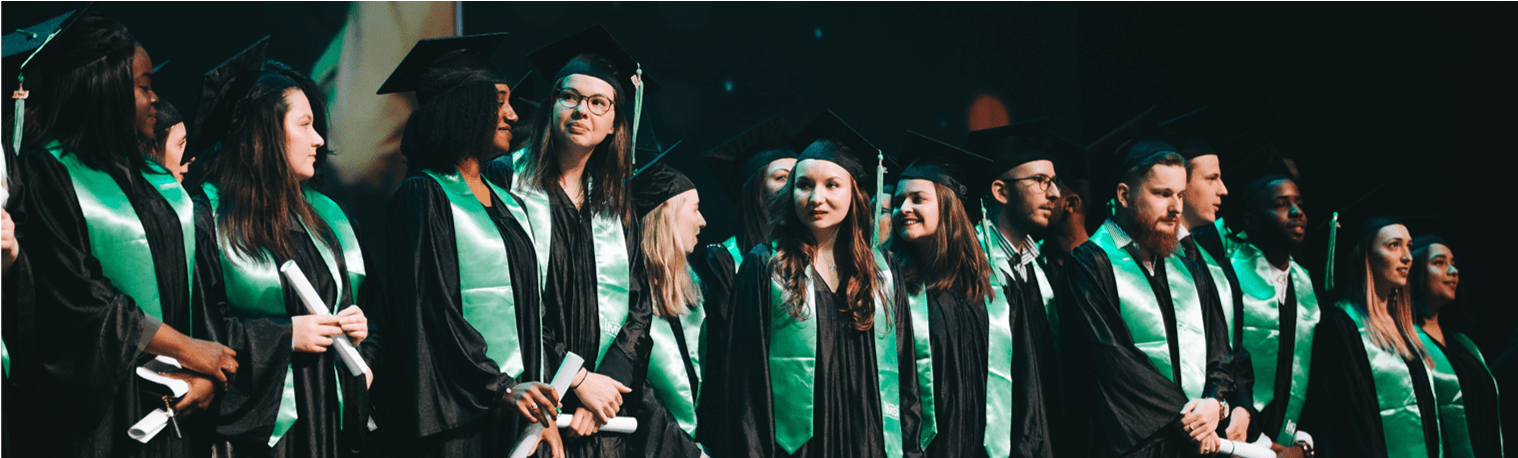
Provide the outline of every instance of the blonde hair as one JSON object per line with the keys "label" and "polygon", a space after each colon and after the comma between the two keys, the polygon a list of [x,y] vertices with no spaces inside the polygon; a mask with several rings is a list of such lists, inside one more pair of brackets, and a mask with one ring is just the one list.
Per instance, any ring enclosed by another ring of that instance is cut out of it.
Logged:
{"label": "blonde hair", "polygon": [[1385,308],[1369,306],[1375,303],[1374,278],[1370,257],[1374,238],[1374,233],[1370,242],[1366,242],[1360,249],[1361,271],[1362,275],[1356,285],[1362,294],[1349,293],[1349,297],[1352,304],[1366,316],[1366,332],[1372,343],[1385,350],[1398,353],[1404,360],[1420,360],[1429,368],[1435,366],[1431,356],[1418,337],[1414,322],[1413,305],[1409,291],[1406,286],[1395,288],[1387,299]]}
{"label": "blonde hair", "polygon": [[659,317],[670,317],[684,315],[688,311],[687,306],[701,303],[703,295],[695,280],[694,272],[689,266],[686,259],[686,250],[674,226],[678,207],[692,197],[682,194],[665,201],[641,218],[642,230],[640,245],[644,254],[646,277],[654,299],[653,311]]}

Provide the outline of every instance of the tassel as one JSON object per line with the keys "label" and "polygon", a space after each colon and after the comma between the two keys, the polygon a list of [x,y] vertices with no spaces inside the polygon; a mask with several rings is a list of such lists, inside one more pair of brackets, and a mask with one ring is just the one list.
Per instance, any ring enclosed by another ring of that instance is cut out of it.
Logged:
{"label": "tassel", "polygon": [[1334,276],[1337,232],[1339,228],[1339,212],[1334,212],[1330,221],[1325,270],[1325,290],[1330,292],[1335,289]]}
{"label": "tassel", "polygon": [[633,116],[632,121],[631,146],[631,163],[636,165],[637,143],[637,137],[639,129],[641,114],[644,86],[642,79],[643,74],[640,63],[638,63],[635,72],[634,81],[635,87]]}
{"label": "tassel", "polygon": [[29,91],[24,90],[24,85],[21,81],[25,78],[18,76],[18,89],[13,92],[12,98],[15,100],[14,105],[14,120],[12,144],[13,150],[16,154],[20,153],[25,114],[25,102],[29,95]]}
{"label": "tassel", "polygon": [[883,163],[883,152],[877,149],[877,157],[876,180],[874,189],[875,203],[872,217],[876,227],[871,236],[871,247],[879,247],[881,243],[879,229],[879,219],[884,208],[883,184],[885,173],[885,169]]}

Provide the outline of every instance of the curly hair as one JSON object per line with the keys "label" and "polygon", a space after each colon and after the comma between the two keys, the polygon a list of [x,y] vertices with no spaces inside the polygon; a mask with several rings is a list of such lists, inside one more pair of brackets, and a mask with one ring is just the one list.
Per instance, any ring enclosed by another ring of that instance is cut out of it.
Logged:
{"label": "curly hair", "polygon": [[[838,229],[834,255],[838,263],[838,274],[847,297],[839,311],[851,315],[855,330],[868,330],[874,326],[873,300],[881,293],[882,283],[879,273],[884,266],[877,265],[868,237],[874,226],[869,194],[860,188],[857,181],[850,177],[850,205]],[[806,313],[804,300],[808,267],[816,253],[817,242],[795,212],[792,202],[796,180],[792,178],[783,190],[770,201],[770,214],[773,218],[772,231],[776,250],[769,266],[773,276],[779,280],[787,298],[783,306],[793,318],[801,319]],[[887,309],[885,315],[889,323],[892,305],[890,301],[883,301]]]}

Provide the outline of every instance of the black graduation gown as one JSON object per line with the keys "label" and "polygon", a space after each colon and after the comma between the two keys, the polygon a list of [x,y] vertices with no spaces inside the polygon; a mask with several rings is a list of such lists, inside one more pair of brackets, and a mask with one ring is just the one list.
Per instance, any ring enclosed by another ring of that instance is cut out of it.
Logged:
{"label": "black graduation gown", "polygon": [[[1105,251],[1090,240],[1074,250],[1066,262],[1064,275],[1056,288],[1060,313],[1062,352],[1070,363],[1062,368],[1071,414],[1066,417],[1078,438],[1069,442],[1085,450],[1061,450],[1061,456],[1099,456],[1152,457],[1193,455],[1196,448],[1182,428],[1180,411],[1189,400],[1177,383],[1155,369],[1148,357],[1136,347],[1122,315],[1113,268]],[[1212,286],[1194,263],[1184,259],[1183,264],[1189,269],[1199,291],[1207,346],[1206,379],[1201,396],[1232,399],[1234,383],[1222,314],[1214,294],[1206,294]],[[1160,299],[1162,310],[1170,303],[1168,283],[1151,273],[1150,284]],[[1174,316],[1166,313],[1166,320],[1173,330]],[[1172,356],[1176,351],[1176,341],[1171,340]],[[1156,262],[1158,272],[1168,264]]]}
{"label": "black graduation gown", "polygon": [[[237,352],[239,370],[237,379],[220,398],[216,429],[217,438],[229,445],[231,457],[347,457],[359,454],[361,432],[368,428],[368,392],[364,376],[350,374],[340,361],[335,346],[320,354],[293,351],[291,317],[308,314],[299,296],[281,275],[286,316],[265,317],[236,317],[227,296],[223,270],[234,267],[222,264],[216,221],[208,200],[201,196],[195,198],[197,235],[196,288],[206,294],[205,316],[216,324],[214,339]],[[287,229],[295,250],[292,258],[333,314],[355,303],[341,248],[331,248],[342,276],[336,280],[312,239],[297,221]],[[280,406],[285,372],[293,371],[297,420],[274,447],[267,446]],[[374,361],[373,343],[367,339],[359,347],[367,362]],[[373,295],[361,291],[360,308]],[[339,411],[339,383],[344,397],[343,410]],[[275,258],[276,267],[287,260]],[[378,283],[366,280],[365,285]]]}
{"label": "black graduation gown", "polygon": [[733,258],[722,244],[711,244],[699,249],[688,258],[701,281],[703,296],[703,309],[706,315],[703,337],[706,342],[702,371],[705,388],[701,391],[698,407],[698,419],[712,419],[698,422],[696,435],[710,448],[713,444],[722,442],[720,422],[728,418],[721,406],[722,399],[721,390],[725,385],[721,369],[725,364],[728,335],[732,317],[732,295],[737,269]]}
{"label": "black graduation gown", "polygon": [[[699,458],[703,452],[697,440],[681,429],[677,421],[659,398],[652,383],[645,377],[639,387],[634,390],[638,400],[635,410],[640,430],[632,436],[635,455],[649,458],[664,457],[678,457]],[[663,320],[669,323],[677,344],[679,354],[686,355],[690,347],[699,343],[688,342],[684,335],[684,327],[678,318],[667,318],[654,316],[653,320]],[[695,367],[687,358],[684,365],[693,393],[699,393],[703,384],[695,376]],[[704,421],[723,421],[719,418],[702,415],[701,405],[698,403],[698,438]]]}
{"label": "black graduation gown", "polygon": [[[1501,426],[1503,438],[1510,441],[1517,440],[1518,436],[1518,418],[1514,418],[1512,412],[1518,412],[1518,394],[1511,393],[1518,393],[1518,333],[1515,333],[1515,337],[1508,343],[1504,351],[1496,358],[1491,361],[1490,367],[1501,392],[1510,393],[1509,395],[1501,396],[1499,400],[1500,412],[1509,412],[1507,420],[1503,421]],[[1518,447],[1512,443],[1506,443],[1506,448]]]}
{"label": "black graduation gown", "polygon": [[[987,389],[989,317],[984,301],[968,303],[952,291],[927,294],[933,369],[934,409],[937,433],[926,451],[926,457],[982,457],[987,455],[984,445],[987,416],[986,394]],[[1018,377],[1014,383],[1023,381]]]}
{"label": "black graduation gown", "polygon": [[[817,340],[814,391],[814,436],[789,456],[775,440],[775,418],[788,414],[774,412],[768,360],[770,344],[771,310],[782,305],[771,303],[770,259],[773,255],[768,245],[758,245],[744,257],[733,295],[733,317],[724,372],[723,402],[727,415],[721,426],[723,443],[716,456],[765,458],[791,456],[801,458],[884,457],[883,430],[873,331],[854,331],[850,317],[839,311],[839,304],[845,299],[843,291],[828,291],[825,282],[814,281]],[[917,448],[922,413],[917,390],[912,328],[907,312],[905,290],[897,280],[892,322],[897,334],[900,378],[902,431],[909,457],[922,454]],[[885,325],[877,319],[875,326]]]}
{"label": "black graduation gown", "polygon": [[1031,457],[1054,457],[1054,434],[1061,432],[1052,425],[1060,421],[1062,395],[1059,382],[1060,364],[1040,286],[1032,269],[1041,268],[1036,264],[1030,264],[1023,279],[1008,279],[1002,287],[1010,308],[1013,349],[1012,374],[1014,384],[1012,422],[1012,452],[1014,456]]}
{"label": "black graduation gown", "polygon": [[[1233,338],[1227,342],[1231,353],[1229,370],[1233,375],[1234,395],[1229,398],[1230,412],[1235,407],[1243,407],[1249,414],[1251,419],[1247,434],[1249,441],[1257,440],[1260,431],[1280,431],[1279,426],[1284,416],[1286,394],[1290,383],[1281,383],[1282,378],[1289,382],[1290,371],[1277,371],[1277,394],[1275,398],[1284,401],[1273,403],[1277,410],[1269,413],[1270,418],[1259,421],[1263,415],[1253,405],[1254,374],[1252,357],[1243,344],[1244,315],[1243,294],[1236,271],[1224,251],[1221,237],[1215,224],[1207,224],[1196,228],[1189,237],[1180,241],[1182,247],[1189,245],[1198,253],[1194,256],[1188,253],[1187,258],[1197,267],[1196,271],[1207,276],[1208,282],[1215,284],[1220,281],[1227,281],[1228,289],[1232,297],[1232,322],[1228,322],[1225,315],[1222,323],[1225,329],[1231,328]],[[1226,278],[1222,279],[1214,278],[1200,255],[1200,251],[1205,251],[1218,263]],[[1291,348],[1296,344],[1294,340],[1282,344],[1281,362],[1288,368],[1291,364]],[[1288,313],[1295,317],[1296,298],[1293,292],[1288,292],[1290,313],[1283,309],[1283,318]],[[1220,421],[1218,432],[1226,437],[1226,429],[1232,418]],[[1294,326],[1286,326],[1282,334],[1291,334],[1282,340],[1294,338]],[[1294,322],[1294,318],[1282,320]]]}
{"label": "black graduation gown", "polygon": [[[1310,378],[1302,412],[1302,428],[1313,435],[1316,452],[1322,456],[1342,457],[1387,458],[1387,454],[1374,378],[1360,333],[1351,317],[1338,306],[1322,307],[1322,318],[1315,330]],[[1425,438],[1430,458],[1438,458],[1440,447],[1436,404],[1425,366],[1418,361],[1407,364],[1421,414]]]}
{"label": "black graduation gown", "polygon": [[[11,266],[5,269],[0,290],[0,315],[4,315],[0,322],[0,333],[4,338],[7,358],[14,361],[18,354],[17,343],[23,343],[20,355],[28,354],[24,344],[34,341],[35,303],[32,273],[24,250],[20,250],[18,257]],[[3,378],[3,404],[14,406],[0,412],[0,455],[16,456],[22,452],[17,444],[19,437],[15,431],[19,424],[27,421],[23,415],[28,411],[18,407],[24,405],[27,386],[20,383],[11,373],[15,366],[5,371]],[[19,192],[20,178],[16,171],[17,159],[7,141],[2,151],[7,174],[0,178],[6,180],[7,191],[13,195]]]}
{"label": "black graduation gown", "polygon": [[[162,400],[139,389],[145,384],[134,373],[135,367],[150,356],[142,353],[160,322],[140,309],[132,298],[114,287],[91,252],[87,226],[68,170],[48,152],[35,149],[22,155],[17,173],[26,186],[15,189],[8,209],[15,221],[18,243],[25,248],[25,265],[34,281],[6,285],[6,298],[29,297],[36,302],[6,303],[7,327],[13,326],[9,318],[18,316],[27,329],[7,334],[6,344],[13,352],[12,371],[25,391],[21,403],[7,403],[6,410],[26,412],[28,417],[14,425],[20,453],[33,456],[112,457],[189,457],[210,455],[203,431],[209,416],[187,416],[178,422],[186,439],[177,439],[167,430],[145,445],[127,437],[128,428],[154,409],[163,407]],[[107,171],[121,187],[143,225],[161,300],[164,324],[184,332],[192,329],[191,311],[199,299],[191,296],[180,221],[170,204],[138,173],[121,166],[107,166]],[[205,326],[194,326],[198,334]]]}
{"label": "black graduation gown", "polygon": [[[387,270],[389,300],[386,357],[390,369],[376,385],[389,402],[382,406],[388,421],[380,430],[394,431],[395,456],[479,457],[507,455],[527,425],[515,408],[501,403],[507,389],[525,381],[543,381],[536,260],[531,239],[496,195],[487,211],[505,243],[511,273],[517,329],[524,369],[517,378],[502,373],[496,363],[486,356],[487,342],[464,317],[451,202],[435,179],[416,174],[403,181],[391,199],[388,219]],[[548,456],[547,444],[541,446],[538,455]]]}
{"label": "black graduation gown", "polygon": [[[544,321],[544,339],[547,346],[548,367],[557,368],[565,355],[571,351],[587,359],[587,367],[593,364],[599,348],[600,320],[598,305],[595,250],[602,248],[595,245],[591,215],[576,208],[557,185],[547,191],[552,215],[551,244],[546,286],[543,295]],[[613,379],[631,388],[637,387],[643,377],[652,344],[648,333],[653,310],[644,292],[641,253],[636,230],[624,230],[631,272],[628,316],[595,372]],[[628,436],[623,434],[600,433],[587,438],[563,438],[568,457],[619,457],[628,455]],[[565,412],[573,413],[581,404],[572,392],[565,396]],[[618,416],[629,416],[634,398],[628,392]]]}
{"label": "black graduation gown", "polygon": [[[1499,403],[1497,387],[1491,375],[1478,355],[1471,353],[1466,346],[1458,343],[1446,345],[1435,343],[1448,360],[1458,377],[1472,451],[1476,458],[1498,458],[1502,456],[1502,446],[1499,425]],[[1455,456],[1446,449],[1446,457]]]}

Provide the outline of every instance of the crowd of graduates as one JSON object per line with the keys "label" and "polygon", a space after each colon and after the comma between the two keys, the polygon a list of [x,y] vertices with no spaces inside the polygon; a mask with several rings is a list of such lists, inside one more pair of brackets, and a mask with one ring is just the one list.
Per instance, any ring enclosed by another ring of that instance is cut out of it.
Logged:
{"label": "crowd of graduates", "polygon": [[[529,101],[490,62],[504,33],[419,40],[377,92],[416,95],[400,146],[409,173],[390,198],[381,243],[369,244],[345,205],[319,191],[329,125],[324,98],[309,76],[265,57],[268,39],[258,41],[207,72],[193,113],[161,102],[153,92],[153,57],[118,20],[80,11],[6,43],[5,55],[25,57],[23,88],[5,144],[3,448],[6,455],[89,457],[506,457],[539,424],[535,457],[1171,457],[1244,453],[1244,446],[1278,456],[1421,458],[1504,456],[1497,383],[1482,354],[1456,326],[1441,326],[1441,312],[1460,300],[1455,245],[1386,217],[1350,217],[1334,237],[1320,286],[1299,259],[1308,226],[1296,163],[1270,142],[1216,148],[1183,117],[1161,123],[1147,111],[1091,146],[1050,134],[1044,119],[973,131],[960,147],[909,131],[890,158],[830,110],[796,124],[772,117],[701,156],[724,194],[701,196],[690,178],[660,160],[680,150],[635,151],[640,102],[659,87],[603,27],[589,27],[524,55],[549,88]],[[700,246],[701,202],[733,207],[737,229],[724,243]],[[173,358],[187,392],[167,394],[138,369],[154,357]],[[127,431],[154,410],[172,412],[172,427],[143,439]],[[549,384],[571,353],[585,361],[562,390]],[[621,416],[637,421],[631,433],[601,430]],[[353,344],[364,369],[344,361],[341,340]],[[296,285],[304,279],[318,298],[315,311]]]}

